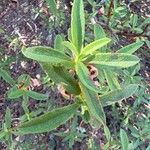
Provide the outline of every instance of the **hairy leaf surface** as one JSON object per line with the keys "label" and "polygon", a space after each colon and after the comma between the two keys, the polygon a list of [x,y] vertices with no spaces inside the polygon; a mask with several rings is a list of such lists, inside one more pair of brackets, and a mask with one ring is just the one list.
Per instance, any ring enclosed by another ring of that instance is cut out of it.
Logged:
{"label": "hairy leaf surface", "polygon": [[95,57],[90,63],[92,64],[96,64],[101,66],[104,67],[114,67],[125,68],[136,65],[140,60],[138,57],[133,55],[121,53],[98,53]]}
{"label": "hairy leaf surface", "polygon": [[60,125],[64,123],[71,118],[78,108],[79,106],[79,104],[75,103],[71,105],[70,105],[60,108],[58,108],[50,112],[45,113],[45,114],[33,119],[32,120],[21,124],[18,128],[18,132],[22,134],[39,133],[48,132],[55,129],[60,126]]}
{"label": "hairy leaf surface", "polygon": [[81,49],[83,44],[85,31],[85,22],[84,13],[83,0],[74,0],[73,7],[72,6],[71,25],[71,36],[72,42],[75,46],[77,49],[79,53]]}
{"label": "hairy leaf surface", "polygon": [[49,47],[37,46],[33,46],[35,47],[30,47],[22,50],[22,53],[28,58],[36,60],[41,62],[45,62],[49,63],[53,65],[59,65],[72,66],[73,64],[73,63],[70,58],[71,57],[69,57],[66,55],[60,52]]}
{"label": "hairy leaf surface", "polygon": [[112,91],[104,95],[100,96],[100,98],[99,98],[103,106],[112,105],[114,103],[118,102],[131,96],[135,93],[138,88],[138,85],[136,84],[131,84],[129,85],[124,88]]}

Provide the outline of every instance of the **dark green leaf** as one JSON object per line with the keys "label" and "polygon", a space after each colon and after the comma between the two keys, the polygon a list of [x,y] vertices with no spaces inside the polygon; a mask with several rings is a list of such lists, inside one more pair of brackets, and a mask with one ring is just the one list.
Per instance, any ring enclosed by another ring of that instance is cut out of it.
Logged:
{"label": "dark green leaf", "polygon": [[81,62],[79,62],[76,66],[76,72],[79,78],[79,79],[84,85],[85,86],[89,89],[93,91],[98,93],[99,91],[100,93],[100,89],[99,89],[95,86],[93,82],[90,78],[89,72],[86,66]]}
{"label": "dark green leaf", "polygon": [[21,124],[18,128],[19,133],[24,134],[35,133],[39,133],[48,132],[55,129],[60,126],[60,125],[64,123],[71,118],[78,108],[79,106],[80,105],[76,103],[74,104],[60,108],[58,108],[50,112],[48,112],[43,115],[31,120],[31,121],[26,122]]}
{"label": "dark green leaf", "polygon": [[81,86],[81,88],[83,100],[85,101],[88,107],[89,111],[91,115],[91,119],[93,120],[96,119],[99,123],[104,125],[106,121],[105,114],[103,110],[103,108],[99,100],[98,99],[98,95],[97,95],[93,92],[89,90],[83,85],[81,84],[80,88]]}
{"label": "dark green leaf", "polygon": [[56,2],[55,0],[46,0],[47,3],[50,9],[50,12],[54,14],[56,16],[57,15],[57,11]]}
{"label": "dark green leaf", "polygon": [[109,92],[108,93],[101,96],[100,95],[100,100],[103,106],[112,105],[112,104],[127,98],[131,96],[137,91],[138,85],[136,84],[131,84],[121,89],[116,90]]}

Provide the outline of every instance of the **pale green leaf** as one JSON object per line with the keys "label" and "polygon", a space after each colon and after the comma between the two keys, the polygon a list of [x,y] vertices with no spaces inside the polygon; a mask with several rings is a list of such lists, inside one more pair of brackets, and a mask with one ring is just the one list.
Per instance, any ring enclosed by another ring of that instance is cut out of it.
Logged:
{"label": "pale green leaf", "polygon": [[83,44],[85,31],[85,24],[84,11],[83,0],[74,0],[73,7],[72,6],[71,22],[71,38],[72,42],[75,46],[78,51],[79,53],[81,49]]}
{"label": "pale green leaf", "polygon": [[122,150],[129,150],[128,145],[129,147],[129,141],[128,137],[126,133],[123,129],[120,129],[120,136],[121,142]]}
{"label": "pale green leaf", "polygon": [[7,82],[11,85],[15,84],[15,82],[11,76],[10,76],[8,72],[0,68],[0,76]]}
{"label": "pale green leaf", "polygon": [[79,106],[80,105],[76,103],[71,105],[70,105],[60,108],[58,108],[50,112],[45,113],[45,114],[33,119],[30,121],[23,123],[17,128],[19,133],[19,134],[23,134],[38,133],[48,132],[55,129],[66,122],[68,120],[72,117],[78,108]]}
{"label": "pale green leaf", "polygon": [[35,47],[30,47],[22,50],[22,53],[28,58],[33,59],[38,61],[43,62],[49,63],[53,65],[59,65],[72,66],[73,64],[73,63],[70,58],[71,57],[69,57],[66,55],[60,52],[49,47],[37,46],[33,46]]}
{"label": "pale green leaf", "polygon": [[100,93],[100,89],[99,89],[95,86],[93,82],[90,78],[90,75],[88,70],[86,66],[81,62],[79,62],[78,64],[77,62],[76,68],[76,72],[78,76],[80,81],[81,81],[84,86],[93,91],[98,93],[99,91]]}
{"label": "pale green leaf", "polygon": [[4,131],[0,131],[0,140],[5,137],[7,133]]}
{"label": "pale green leaf", "polygon": [[95,40],[102,39],[100,38],[105,38],[106,36],[104,29],[102,28],[103,27],[98,24],[95,24],[94,27],[94,32]]}
{"label": "pale green leaf", "polygon": [[95,40],[95,41],[85,46],[82,50],[81,55],[86,55],[91,54],[98,49],[104,46],[110,42],[111,40],[108,38],[103,38],[101,39]]}
{"label": "pale green leaf", "polygon": [[[95,40],[102,39],[100,38],[105,38],[106,36],[105,32],[101,25],[97,24],[95,24],[94,27],[94,32]],[[104,47],[100,48],[100,52],[106,52],[107,48],[107,46],[102,46]]]}
{"label": "pale green leaf", "polygon": [[62,44],[63,40],[62,36],[61,35],[57,35],[54,41],[54,48],[59,51],[63,52],[64,50],[64,48]]}
{"label": "pale green leaf", "polygon": [[137,91],[138,87],[138,85],[136,84],[131,84],[121,89],[119,89],[109,92],[108,93],[101,96],[100,95],[100,100],[103,106],[112,105],[114,103],[118,102],[131,96]]}
{"label": "pale green leaf", "polygon": [[71,50],[73,54],[77,55],[78,53],[77,49],[76,48],[73,44],[74,43],[72,43],[68,41],[65,41],[61,43],[70,50]]}
{"label": "pale green leaf", "polygon": [[48,99],[48,96],[45,94],[38,93],[33,91],[26,91],[26,95],[34,99],[39,100],[44,100]]}
{"label": "pale green leaf", "polygon": [[12,87],[8,92],[7,94],[9,99],[16,99],[24,95],[25,93],[25,91],[21,89],[19,89],[16,87]]}
{"label": "pale green leaf", "polygon": [[106,121],[105,114],[102,106],[99,100],[98,99],[98,95],[93,92],[89,90],[83,85],[81,83],[81,86],[82,96],[87,105],[93,121],[95,118],[98,122],[104,125]]}
{"label": "pale green leaf", "polygon": [[99,65],[103,67],[114,67],[125,68],[136,65],[140,60],[138,57],[133,55],[121,53],[100,53],[96,55],[94,59],[89,63],[94,64],[95,64]]}
{"label": "pale green leaf", "polygon": [[145,42],[139,41],[134,43],[133,43],[122,48],[117,51],[119,53],[123,53],[132,54],[133,53],[141,47],[144,43]]}
{"label": "pale green leaf", "polygon": [[9,129],[11,126],[11,112],[9,108],[6,109],[5,120],[5,124],[7,129]]}

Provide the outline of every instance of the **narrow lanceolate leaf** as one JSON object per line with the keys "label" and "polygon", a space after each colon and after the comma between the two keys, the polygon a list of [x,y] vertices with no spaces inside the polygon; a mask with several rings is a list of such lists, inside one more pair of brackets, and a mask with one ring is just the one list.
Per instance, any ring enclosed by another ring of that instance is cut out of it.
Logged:
{"label": "narrow lanceolate leaf", "polygon": [[[100,38],[105,38],[106,36],[104,29],[98,24],[95,24],[94,27],[94,34],[95,40],[102,39]],[[98,50],[101,52],[106,52],[107,48],[107,46],[104,46]]]}
{"label": "narrow lanceolate leaf", "polygon": [[59,65],[72,66],[73,64],[70,58],[71,57],[69,57],[66,55],[60,52],[49,47],[37,46],[33,46],[35,47],[30,47],[22,50],[22,53],[28,58],[36,60],[41,62],[45,62],[55,65]]}
{"label": "narrow lanceolate leaf", "polygon": [[86,66],[81,62],[79,62],[76,66],[76,72],[79,78],[79,79],[85,87],[93,91],[98,93],[99,91],[100,93],[100,89],[99,89],[95,86],[93,82],[90,78],[89,72]]}
{"label": "narrow lanceolate leaf", "polygon": [[81,55],[86,55],[91,54],[98,49],[104,46],[110,42],[111,40],[108,38],[104,38],[97,40],[89,44],[82,49]]}
{"label": "narrow lanceolate leaf", "polygon": [[74,43],[72,43],[68,41],[65,41],[61,43],[63,44],[63,45],[72,51],[73,54],[77,55],[78,53],[77,49],[76,48],[73,44]]}
{"label": "narrow lanceolate leaf", "polygon": [[33,91],[26,91],[26,95],[36,100],[44,100],[48,99],[48,96],[45,94],[38,93]]}
{"label": "narrow lanceolate leaf", "polygon": [[16,99],[24,95],[25,93],[25,91],[21,89],[19,89],[16,87],[12,87],[8,92],[7,94],[9,99]]}
{"label": "narrow lanceolate leaf", "polygon": [[54,110],[38,117],[27,122],[23,123],[17,128],[19,133],[24,134],[35,133],[39,133],[48,132],[55,129],[60,126],[60,125],[64,123],[72,117],[78,108],[79,106],[80,105],[76,103],[74,104],[60,108]]}
{"label": "narrow lanceolate leaf", "polygon": [[56,84],[58,83],[60,84],[61,83],[63,84],[67,92],[72,94],[79,95],[81,91],[80,90],[79,86],[77,82],[74,78],[65,68],[60,66],[61,67],[57,66],[52,66],[46,63],[41,63],[41,64],[43,68],[46,72],[52,81],[53,80]]}
{"label": "narrow lanceolate leaf", "polygon": [[121,142],[122,150],[129,150],[128,146],[129,148],[129,141],[128,137],[126,133],[123,129],[120,129],[120,136]]}
{"label": "narrow lanceolate leaf", "polygon": [[133,55],[121,53],[98,53],[95,57],[90,63],[92,64],[96,64],[101,66],[102,67],[112,67],[125,68],[136,65],[140,60],[138,57]]}
{"label": "narrow lanceolate leaf", "polygon": [[102,106],[112,105],[114,103],[118,102],[131,96],[137,91],[138,87],[138,85],[136,84],[131,84],[121,89],[115,90],[108,93],[104,95],[100,96],[100,100],[102,104]]}
{"label": "narrow lanceolate leaf", "polygon": [[123,53],[132,54],[133,53],[141,47],[144,43],[145,42],[140,41],[138,42],[136,42],[126,46],[122,48],[117,51],[119,53]]}
{"label": "narrow lanceolate leaf", "polygon": [[99,24],[95,24],[94,27],[94,32],[95,40],[102,39],[100,38],[105,38],[106,36],[105,32],[101,26]]}
{"label": "narrow lanceolate leaf", "polygon": [[6,109],[5,120],[5,124],[7,129],[9,129],[11,126],[11,112],[9,108]]}
{"label": "narrow lanceolate leaf", "polygon": [[97,95],[93,92],[89,90],[82,84],[81,85],[82,96],[88,107],[89,111],[91,115],[91,117],[95,118],[98,122],[104,125],[106,121],[105,114],[102,106],[99,100],[98,99],[98,95]]}
{"label": "narrow lanceolate leaf", "polygon": [[75,46],[78,51],[79,53],[81,49],[83,44],[85,31],[85,24],[84,11],[83,0],[74,0],[73,7],[72,6],[71,25],[71,38],[72,42]]}
{"label": "narrow lanceolate leaf", "polygon": [[114,72],[109,69],[104,69],[104,71],[105,77],[109,86],[110,90],[114,90],[119,89],[121,88],[119,82],[118,81],[118,77],[117,76]]}
{"label": "narrow lanceolate leaf", "polygon": [[51,13],[52,13],[56,16],[57,15],[57,11],[56,2],[55,0],[46,0],[47,3],[49,7]]}
{"label": "narrow lanceolate leaf", "polygon": [[54,48],[59,51],[63,52],[64,50],[64,48],[62,44],[63,40],[62,36],[61,35],[57,35],[54,42]]}
{"label": "narrow lanceolate leaf", "polygon": [[0,131],[0,140],[6,136],[7,132],[3,131]]}
{"label": "narrow lanceolate leaf", "polygon": [[11,85],[15,84],[15,82],[8,73],[8,72],[2,69],[0,69],[0,77],[1,77],[7,82]]}

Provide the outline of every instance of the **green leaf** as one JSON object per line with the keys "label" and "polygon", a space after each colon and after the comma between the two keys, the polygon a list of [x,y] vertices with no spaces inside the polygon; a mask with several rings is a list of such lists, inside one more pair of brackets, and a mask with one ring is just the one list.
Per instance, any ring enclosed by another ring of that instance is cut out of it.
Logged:
{"label": "green leaf", "polygon": [[54,42],[54,48],[59,51],[64,52],[64,48],[62,44],[63,40],[62,36],[61,35],[57,35]]}
{"label": "green leaf", "polygon": [[102,28],[103,27],[98,24],[95,24],[94,27],[94,32],[95,40],[102,39],[100,38],[105,38],[106,36],[104,29]]}
{"label": "green leaf", "polygon": [[7,133],[4,131],[0,131],[0,140],[5,137]]}
{"label": "green leaf", "polygon": [[47,3],[49,7],[51,13],[52,13],[56,16],[57,16],[57,12],[56,1],[54,0],[46,0]]}
{"label": "green leaf", "polygon": [[[95,40],[102,39],[100,38],[105,38],[106,36],[104,29],[98,24],[95,24],[94,27],[94,32]],[[100,52],[106,52],[107,48],[107,46],[102,46],[104,47],[100,48]]]}
{"label": "green leaf", "polygon": [[39,93],[32,91],[26,91],[26,95],[34,99],[39,100],[44,100],[48,99],[48,96],[44,94]]}
{"label": "green leaf", "polygon": [[111,135],[108,127],[106,126],[104,126],[104,132],[108,142],[110,141],[111,137]]}
{"label": "green leaf", "polygon": [[0,68],[0,76],[7,82],[11,85],[14,85],[15,83],[15,82],[8,73],[8,72]]}
{"label": "green leaf", "polygon": [[43,62],[49,63],[53,65],[59,65],[72,66],[73,64],[73,63],[70,58],[66,55],[60,52],[49,47],[37,46],[33,46],[35,47],[30,47],[22,50],[22,53],[28,58],[33,59],[38,61]]}
{"label": "green leaf", "polygon": [[23,134],[38,133],[48,132],[55,129],[64,123],[72,117],[78,108],[79,106],[80,105],[76,103],[71,105],[70,105],[60,108],[58,108],[50,112],[45,113],[45,114],[33,119],[32,120],[21,124],[18,128],[19,133]]}
{"label": "green leaf", "polygon": [[80,80],[84,86],[93,91],[98,93],[99,91],[100,93],[100,89],[99,89],[95,86],[93,82],[90,78],[89,72],[86,66],[81,62],[80,62],[76,64],[76,72]]}
{"label": "green leaf", "polygon": [[9,90],[7,94],[9,99],[16,99],[24,95],[25,93],[25,91],[17,88],[18,87],[13,86],[15,87],[13,87]]}
{"label": "green leaf", "polygon": [[105,114],[102,106],[99,100],[98,99],[98,95],[97,95],[93,92],[89,90],[83,85],[81,84],[80,88],[81,88],[83,100],[85,101],[87,105],[92,118],[91,118],[92,120],[96,119],[99,123],[104,125],[106,122]]}
{"label": "green leaf", "polygon": [[132,54],[133,53],[141,47],[144,43],[145,42],[139,41],[134,43],[133,43],[122,48],[117,51],[117,53],[123,53]]}
{"label": "green leaf", "polygon": [[52,81],[53,80],[56,84],[58,83],[60,84],[61,83],[63,84],[67,92],[77,95],[79,95],[81,91],[80,90],[79,86],[77,82],[74,78],[64,67],[52,66],[48,64],[44,63],[41,63],[41,64],[43,68],[46,72]]}
{"label": "green leaf", "polygon": [[92,64],[96,64],[101,66],[102,67],[114,67],[125,68],[136,65],[140,60],[138,57],[133,55],[121,53],[98,53],[95,57],[90,63]]}
{"label": "green leaf", "polygon": [[121,88],[119,83],[118,80],[118,79],[115,73],[108,69],[104,69],[104,73],[108,84],[110,89],[110,90],[114,90],[119,89]]}
{"label": "green leaf", "polygon": [[108,93],[101,96],[100,95],[100,100],[103,106],[112,105],[112,104],[127,98],[131,96],[137,91],[138,87],[138,85],[136,84],[131,84],[125,87],[126,88],[119,89],[109,92]]}
{"label": "green leaf", "polygon": [[84,11],[83,0],[74,0],[73,7],[72,6],[71,22],[71,36],[72,42],[75,46],[78,51],[79,53],[81,49],[83,44],[85,31],[85,24]]}
{"label": "green leaf", "polygon": [[5,120],[5,124],[7,129],[9,129],[11,126],[11,112],[9,108],[6,109]]}
{"label": "green leaf", "polygon": [[63,44],[63,45],[72,51],[73,54],[77,55],[78,53],[77,49],[76,48],[73,44],[74,43],[72,43],[68,41],[65,41],[61,43]]}
{"label": "green leaf", "polygon": [[85,46],[82,50],[81,55],[87,55],[91,54],[98,49],[104,46],[110,42],[111,40],[108,38],[104,38],[97,40]]}
{"label": "green leaf", "polygon": [[122,129],[120,129],[120,134],[121,142],[122,150],[130,150],[128,148],[129,144],[129,140],[127,135],[125,131]]}

